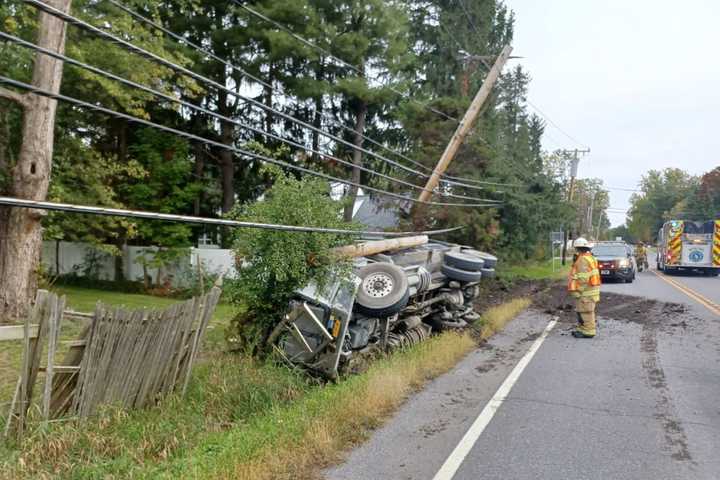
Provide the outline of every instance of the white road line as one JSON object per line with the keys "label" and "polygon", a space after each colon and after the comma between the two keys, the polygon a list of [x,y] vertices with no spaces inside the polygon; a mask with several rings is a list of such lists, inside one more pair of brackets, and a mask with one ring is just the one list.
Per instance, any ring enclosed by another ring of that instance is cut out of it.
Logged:
{"label": "white road line", "polygon": [[557,322],[557,317],[549,322],[541,335],[535,341],[527,352],[517,364],[479,415],[432,480],[451,480],[474,445],[507,397],[516,382]]}

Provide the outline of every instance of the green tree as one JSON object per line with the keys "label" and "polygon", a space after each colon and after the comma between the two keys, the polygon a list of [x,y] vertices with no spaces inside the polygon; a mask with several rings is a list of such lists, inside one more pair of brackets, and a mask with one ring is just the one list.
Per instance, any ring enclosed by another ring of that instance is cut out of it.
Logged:
{"label": "green tree", "polygon": [[[257,350],[283,315],[295,290],[304,286],[313,279],[321,285],[331,277],[346,274],[350,264],[331,255],[330,248],[353,242],[353,236],[321,233],[296,233],[273,230],[244,228],[237,230],[234,248],[237,266],[241,265],[239,278],[226,287],[230,300],[244,309],[235,321],[243,348]],[[235,219],[254,222],[336,228],[348,228],[341,218],[342,203],[332,200],[329,195],[329,185],[323,181],[312,178],[296,178],[273,168],[272,173],[275,181],[262,200],[238,206],[230,216]]]}
{"label": "green tree", "polygon": [[649,242],[656,237],[657,233],[664,222],[670,219],[685,215],[689,212],[683,212],[686,208],[679,209],[675,208],[681,202],[685,201],[695,193],[699,184],[699,179],[678,168],[668,168],[662,171],[650,170],[641,180],[641,192],[633,195],[630,200],[631,206],[628,216],[628,227],[632,235],[639,240]]}

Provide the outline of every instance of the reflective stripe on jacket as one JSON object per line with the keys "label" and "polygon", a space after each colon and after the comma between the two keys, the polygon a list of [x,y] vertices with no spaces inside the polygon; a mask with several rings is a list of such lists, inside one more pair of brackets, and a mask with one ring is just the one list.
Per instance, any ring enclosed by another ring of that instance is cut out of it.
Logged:
{"label": "reflective stripe on jacket", "polygon": [[573,265],[569,277],[568,286],[568,290],[575,298],[588,297],[597,302],[600,298],[600,291],[601,279],[597,261],[591,253],[584,253],[579,255]]}

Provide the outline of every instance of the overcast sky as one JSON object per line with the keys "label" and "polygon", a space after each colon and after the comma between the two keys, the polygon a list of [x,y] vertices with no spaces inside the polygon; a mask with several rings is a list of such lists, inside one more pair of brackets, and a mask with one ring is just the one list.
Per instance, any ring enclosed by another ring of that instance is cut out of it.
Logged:
{"label": "overcast sky", "polygon": [[[580,164],[579,177],[600,177],[608,187],[635,188],[642,175],[650,169],[678,167],[698,175],[720,165],[717,153],[720,148],[720,29],[720,1],[706,0],[671,1],[667,0],[506,0],[507,5],[515,11],[517,18],[513,53],[526,58],[518,60],[532,76],[528,99],[578,142],[548,124],[544,144],[546,149],[590,147],[592,151]],[[627,209],[630,192],[610,190],[611,207]],[[620,213],[609,216],[614,226],[625,222],[625,214]]]}

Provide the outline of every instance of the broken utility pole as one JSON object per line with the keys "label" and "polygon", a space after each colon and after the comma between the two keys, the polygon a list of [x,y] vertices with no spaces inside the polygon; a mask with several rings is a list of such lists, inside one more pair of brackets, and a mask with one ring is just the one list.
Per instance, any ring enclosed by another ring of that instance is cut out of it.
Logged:
{"label": "broken utility pole", "polygon": [[498,57],[457,128],[436,167],[430,177],[424,189],[420,194],[419,201],[424,202],[429,201],[435,188],[438,186],[440,179],[449,166],[470,130],[489,95],[512,51],[512,46],[506,46]]}

